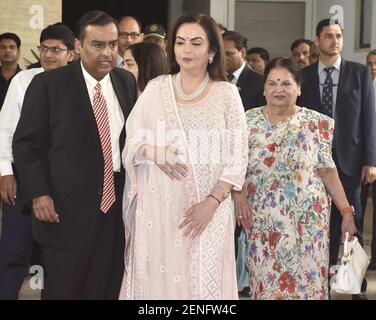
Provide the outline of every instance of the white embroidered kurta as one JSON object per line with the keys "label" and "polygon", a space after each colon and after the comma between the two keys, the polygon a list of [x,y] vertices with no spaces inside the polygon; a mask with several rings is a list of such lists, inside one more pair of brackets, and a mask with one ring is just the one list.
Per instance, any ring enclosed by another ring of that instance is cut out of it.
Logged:
{"label": "white embroidered kurta", "polygon": [[[140,97],[127,121],[127,139],[123,157],[123,162],[127,172],[124,203],[124,219],[126,236],[125,271],[120,299],[237,299],[237,292],[233,233],[234,229],[230,207],[230,199],[226,200],[218,207],[212,220],[198,239],[192,240],[183,237],[183,232],[177,228],[181,222],[186,211],[193,205],[204,200],[219,180],[225,181],[234,185],[236,190],[240,190],[244,181],[247,159],[247,130],[244,111],[239,94],[235,86],[226,82],[215,82],[206,98],[194,105],[177,105],[174,96],[171,76],[161,76],[151,82]],[[177,141],[176,145],[186,153],[185,161],[189,168],[188,176],[181,181],[173,181],[153,163],[137,160],[137,152],[142,145],[147,144],[167,145],[172,141]],[[165,142],[161,142],[161,134],[164,130]]]}

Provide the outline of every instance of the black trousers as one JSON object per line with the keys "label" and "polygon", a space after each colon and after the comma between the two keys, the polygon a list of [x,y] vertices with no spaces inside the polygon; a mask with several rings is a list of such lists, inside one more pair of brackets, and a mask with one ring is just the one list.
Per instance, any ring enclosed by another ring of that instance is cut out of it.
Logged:
{"label": "black trousers", "polygon": [[366,210],[368,194],[369,188],[371,188],[372,195],[373,215],[372,233],[371,254],[371,261],[376,261],[376,183],[371,183],[373,184],[367,184],[362,186],[362,190],[361,195],[362,201],[363,217],[364,215]]}
{"label": "black trousers", "polygon": [[116,196],[116,201],[112,206],[108,212],[104,214],[99,211],[92,213],[100,215],[101,222],[96,239],[92,244],[85,248],[73,249],[67,249],[55,248],[44,245],[41,245],[41,254],[44,273],[44,288],[42,291],[42,300],[113,300],[118,299],[124,270],[124,230],[122,218],[122,187],[119,183],[120,179],[116,179],[117,174],[115,174]]}
{"label": "black trousers", "polygon": [[[333,151],[333,160],[335,161],[341,182],[344,188],[349,203],[354,206],[355,212],[355,223],[357,230],[356,236],[359,240],[359,244],[363,245],[363,222],[364,218],[361,201],[361,191],[362,187],[360,175],[356,177],[347,176],[340,168],[334,149]],[[337,264],[340,245],[341,243],[341,232],[342,216],[333,202],[330,219],[330,251],[329,258],[330,266]],[[362,291],[366,291],[367,284],[365,278],[362,285]]]}
{"label": "black trousers", "polygon": [[0,300],[16,300],[25,277],[29,272],[30,260],[33,248],[31,214],[31,202],[25,203],[22,196],[22,189],[18,184],[17,189],[17,197],[14,205],[3,204],[2,230],[0,244]]}

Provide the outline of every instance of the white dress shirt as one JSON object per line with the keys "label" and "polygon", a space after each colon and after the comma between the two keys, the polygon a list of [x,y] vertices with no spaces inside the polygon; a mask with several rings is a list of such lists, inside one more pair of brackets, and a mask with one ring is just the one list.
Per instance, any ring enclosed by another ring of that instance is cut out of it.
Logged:
{"label": "white dress shirt", "polygon": [[0,176],[13,175],[12,162],[13,164],[12,142],[13,136],[17,126],[20,116],[24,98],[27,89],[34,76],[44,71],[44,68],[35,68],[22,71],[15,75],[11,82],[4,101],[0,114]]}
{"label": "white dress shirt", "polygon": [[[341,56],[339,56],[339,57],[333,65],[334,69],[331,74],[331,76],[333,83],[333,96],[332,113],[334,119],[336,104],[338,88],[340,73],[341,60]],[[324,65],[320,59],[318,65],[318,70],[320,85],[320,97],[322,101],[323,87],[327,74],[327,72],[323,70],[328,67]]]}
{"label": "white dress shirt", "polygon": [[[121,155],[119,141],[121,132],[125,126],[124,116],[115,92],[113,88],[109,74],[107,74],[99,83],[101,84],[102,92],[107,104],[107,109],[108,113],[110,130],[112,151],[113,171],[115,172],[119,172],[121,168]],[[89,74],[85,69],[81,61],[81,66],[90,99],[92,105],[95,92],[95,87],[98,81]]]}
{"label": "white dress shirt", "polygon": [[244,61],[240,68],[235,71],[232,73],[234,77],[231,82],[231,83],[236,84],[237,84],[239,78],[245,66],[245,62]]}
{"label": "white dress shirt", "polygon": [[123,59],[119,54],[117,57],[117,62],[116,66],[119,68],[123,68],[124,67],[124,63]]}

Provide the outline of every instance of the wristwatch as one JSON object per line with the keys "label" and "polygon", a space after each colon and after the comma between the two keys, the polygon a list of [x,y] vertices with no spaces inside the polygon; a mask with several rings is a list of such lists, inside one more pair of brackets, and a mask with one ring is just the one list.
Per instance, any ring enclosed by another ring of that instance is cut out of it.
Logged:
{"label": "wristwatch", "polygon": [[224,201],[225,200],[231,195],[231,191],[229,191],[219,186],[215,186],[215,188],[219,189],[223,194]]}
{"label": "wristwatch", "polygon": [[350,214],[356,215],[355,214],[355,210],[353,206],[349,206],[351,207],[346,207],[340,210],[341,215]]}

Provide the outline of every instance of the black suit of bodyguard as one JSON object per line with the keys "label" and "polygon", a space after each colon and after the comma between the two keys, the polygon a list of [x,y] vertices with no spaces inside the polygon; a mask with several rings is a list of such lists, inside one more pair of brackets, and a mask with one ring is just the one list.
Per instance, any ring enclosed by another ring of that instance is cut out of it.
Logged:
{"label": "black suit of bodyguard", "polygon": [[[110,102],[117,99],[125,122],[137,97],[136,84],[133,75],[123,70],[114,68],[116,61],[118,33],[116,23],[105,13],[96,11],[85,14],[80,20],[80,49],[81,59],[65,67],[38,75],[33,80],[27,90],[20,120],[14,136],[13,147],[15,162],[21,184],[26,198],[32,200],[35,216],[33,220],[33,236],[41,245],[45,280],[42,299],[117,299],[123,274],[124,237],[122,219],[122,196],[124,181],[124,171],[113,172],[116,200],[106,213],[101,212],[100,207],[103,191],[104,169],[104,160],[98,126],[95,118],[87,79],[92,79],[95,83],[104,79],[109,73],[110,79],[106,90],[102,83],[102,91],[107,103],[107,110],[115,107]],[[112,150],[118,142],[121,153],[125,139],[124,127],[117,142],[112,141]]]}
{"label": "black suit of bodyguard", "polygon": [[[302,94],[298,103],[302,106],[310,108],[333,117],[335,121],[333,148],[333,155],[341,181],[349,201],[355,207],[355,221],[360,241],[362,241],[363,221],[361,202],[361,185],[362,177],[367,182],[371,182],[375,179],[376,151],[376,111],[373,85],[369,68],[361,64],[341,59],[340,54],[343,42],[342,30],[338,24],[330,25],[329,19],[319,22],[316,33],[320,51],[320,61],[303,69],[304,81],[302,87]],[[338,209],[333,203],[330,224],[330,265],[337,264],[338,254],[340,242],[341,216]],[[364,282],[362,292],[366,290]],[[334,103],[328,104],[328,100]]]}

